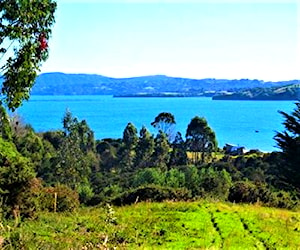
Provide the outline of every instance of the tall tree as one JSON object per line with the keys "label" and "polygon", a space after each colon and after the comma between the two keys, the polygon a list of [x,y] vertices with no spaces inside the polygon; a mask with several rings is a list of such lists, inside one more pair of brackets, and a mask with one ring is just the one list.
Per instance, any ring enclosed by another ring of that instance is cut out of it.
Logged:
{"label": "tall tree", "polygon": [[63,119],[63,123],[64,131],[59,145],[58,146],[58,153],[56,157],[52,161],[53,166],[52,169],[52,175],[48,175],[49,179],[45,181],[49,183],[54,183],[58,182],[67,185],[72,188],[77,188],[81,184],[87,184],[89,179],[92,167],[97,164],[95,155],[94,151],[94,147],[88,147],[93,142],[86,141],[86,140],[92,132],[89,128],[86,122],[80,121],[75,117],[73,117],[72,113],[67,110]]}
{"label": "tall tree", "polygon": [[171,150],[169,142],[165,133],[164,133],[160,130],[155,139],[155,148],[153,156],[153,162],[154,166],[159,168],[164,171],[167,170],[167,166],[169,162],[170,158],[170,150]]}
{"label": "tall tree", "polygon": [[78,140],[80,145],[81,150],[86,153],[89,151],[95,151],[95,146],[94,133],[89,127],[86,121],[84,120],[80,121],[75,117],[73,117],[72,112],[71,114],[70,110],[66,110],[65,114],[63,118],[63,124],[64,132],[66,136],[70,136],[77,137]]}
{"label": "tall tree", "polygon": [[[199,163],[200,159],[202,163],[205,161],[205,157],[211,154],[211,152],[212,152],[217,149],[217,142],[216,137],[214,132],[209,126],[205,118],[196,116],[191,121],[188,125],[186,133],[186,142],[189,150],[193,152],[193,159],[195,164]],[[199,151],[201,154],[201,158],[199,158]]]}
{"label": "tall tree", "polygon": [[169,141],[171,141],[173,139],[174,135],[175,124],[176,124],[175,118],[173,114],[168,112],[162,112],[156,116],[154,121],[150,124],[159,131],[161,131],[167,135]]}
{"label": "tall tree", "polygon": [[281,176],[285,182],[290,183],[300,191],[300,181],[299,183],[300,177],[300,102],[296,102],[296,107],[292,113],[288,114],[282,111],[278,112],[283,116],[285,120],[283,123],[285,130],[284,132],[279,132],[275,135],[275,139],[279,148],[282,150],[284,160],[284,164],[281,168]]}
{"label": "tall tree", "polygon": [[128,123],[123,132],[123,140],[122,138],[123,145],[121,151],[121,159],[120,163],[121,167],[128,170],[133,168],[136,152],[135,150],[138,142],[138,138],[137,131],[136,127],[131,123]]}
{"label": "tall tree", "polygon": [[150,167],[152,164],[152,155],[154,151],[154,139],[150,132],[149,132],[145,126],[144,125],[140,131],[140,134],[139,139],[136,150],[136,157],[135,164],[137,168],[143,168]]}
{"label": "tall tree", "polygon": [[41,65],[41,63],[47,59],[48,55],[48,42],[51,32],[51,28],[54,23],[54,13],[56,9],[56,2],[51,0],[0,0],[0,65],[4,80],[2,88],[2,93],[9,108],[13,110],[21,105],[22,101],[29,98],[29,94]]}
{"label": "tall tree", "polygon": [[187,160],[188,160],[187,156],[186,147],[185,143],[180,132],[177,132],[177,133],[174,140],[172,144],[172,150],[169,164],[171,165],[169,166],[182,166],[187,164]]}

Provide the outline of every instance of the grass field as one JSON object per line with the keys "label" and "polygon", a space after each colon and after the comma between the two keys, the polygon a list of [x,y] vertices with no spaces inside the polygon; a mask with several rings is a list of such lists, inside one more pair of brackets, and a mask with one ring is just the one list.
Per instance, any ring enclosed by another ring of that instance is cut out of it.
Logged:
{"label": "grass field", "polygon": [[4,223],[1,229],[1,237],[7,239],[9,243],[6,249],[115,249],[164,249],[300,249],[300,214],[296,212],[270,208],[266,208],[254,205],[238,205],[226,203],[203,202],[188,202],[140,203],[134,205],[122,207],[88,208],[81,208],[77,212],[60,214],[48,213],[40,213],[37,220],[26,220],[16,227]]}

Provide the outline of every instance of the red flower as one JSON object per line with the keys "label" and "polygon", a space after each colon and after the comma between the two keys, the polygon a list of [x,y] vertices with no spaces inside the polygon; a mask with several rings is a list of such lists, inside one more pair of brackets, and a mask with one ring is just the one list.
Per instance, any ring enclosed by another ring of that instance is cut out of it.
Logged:
{"label": "red flower", "polygon": [[41,51],[42,51],[48,48],[48,44],[47,39],[46,39],[44,34],[40,34],[39,38],[38,39],[39,43],[40,43],[39,47]]}

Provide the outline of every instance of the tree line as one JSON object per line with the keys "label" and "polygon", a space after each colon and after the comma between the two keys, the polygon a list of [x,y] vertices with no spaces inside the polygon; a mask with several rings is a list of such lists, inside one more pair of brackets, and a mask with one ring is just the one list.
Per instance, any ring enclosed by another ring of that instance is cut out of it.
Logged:
{"label": "tree line", "polygon": [[62,129],[40,133],[36,133],[30,125],[23,124],[18,117],[9,117],[4,107],[0,108],[0,199],[3,215],[9,216],[17,212],[26,216],[33,216],[37,210],[54,210],[53,200],[56,193],[58,210],[73,210],[81,204],[94,205],[105,202],[122,205],[143,200],[188,200],[202,198],[209,198],[240,202],[261,202],[266,205],[291,208],[297,205],[300,191],[299,181],[299,162],[300,104],[297,102],[295,111],[291,114],[281,113],[285,119],[284,124],[287,129],[283,132],[277,132],[275,139],[281,149],[281,152],[263,153],[255,150],[239,155],[233,155],[218,147],[216,136],[205,118],[197,116],[190,120],[184,137],[176,129],[175,117],[171,113],[163,112],[156,116],[151,124],[158,131],[152,135],[145,125],[139,130],[130,122],[124,129],[122,138],[95,140],[93,132],[85,120],[79,121],[68,109],[62,120]]}

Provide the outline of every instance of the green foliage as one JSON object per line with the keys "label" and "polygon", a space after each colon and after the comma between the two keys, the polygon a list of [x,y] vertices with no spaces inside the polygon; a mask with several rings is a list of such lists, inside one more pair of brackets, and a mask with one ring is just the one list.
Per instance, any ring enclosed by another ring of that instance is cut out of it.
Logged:
{"label": "green foliage", "polygon": [[129,149],[133,150],[135,148],[138,141],[137,130],[135,126],[131,123],[128,123],[123,132],[123,142],[126,148]]}
{"label": "green foliage", "polygon": [[136,149],[136,157],[135,162],[136,168],[141,168],[150,167],[153,165],[152,156],[154,152],[155,146],[154,138],[153,137],[150,133],[144,125],[140,131],[140,134],[138,142]]}
{"label": "green foliage", "polygon": [[191,121],[188,125],[186,133],[186,142],[189,150],[194,153],[194,157],[193,158],[194,164],[196,164],[200,161],[198,152],[201,152],[201,163],[205,163],[205,157],[211,155],[209,154],[217,149],[217,142],[215,134],[213,130],[209,127],[207,122],[205,118],[196,116]]}
{"label": "green foliage", "polygon": [[133,178],[133,187],[137,187],[149,184],[153,184],[161,186],[165,183],[165,175],[160,169],[156,168],[146,168],[144,169],[138,170],[135,174]]}
{"label": "green foliage", "polygon": [[120,164],[122,168],[128,171],[134,167],[134,162],[136,155],[136,151],[135,151],[138,141],[137,130],[135,126],[131,123],[128,123],[123,132],[123,140],[122,138],[123,146],[121,152]]}
{"label": "green foliage", "polygon": [[[2,89],[2,93],[5,97],[9,108],[13,110],[21,105],[22,100],[29,98],[29,92],[34,83],[38,71],[42,62],[46,60],[48,55],[48,46],[47,41],[51,33],[51,27],[54,22],[54,14],[56,7],[56,3],[51,0],[16,1],[6,0],[2,0],[0,4],[0,55],[2,59],[5,54],[13,52],[14,55],[7,58],[6,63],[2,67],[4,80]],[[12,49],[10,50],[11,45]]]}
{"label": "green foliage", "polygon": [[64,136],[63,131],[58,130],[56,131],[48,131],[42,134],[43,139],[47,141],[57,150],[59,149],[59,148],[62,143],[63,139]]}
{"label": "green foliage", "polygon": [[42,138],[37,135],[32,129],[28,127],[24,127],[23,129],[22,127],[23,133],[21,134],[14,134],[13,139],[14,143],[21,154],[26,157],[29,158],[34,165],[35,169],[37,169],[42,165],[47,153],[44,147],[44,144]]}
{"label": "green foliage", "polygon": [[144,201],[149,201],[147,200],[162,202],[160,201],[169,200],[186,200],[190,198],[191,196],[190,192],[187,189],[183,188],[177,188],[179,189],[158,186],[154,185],[150,185],[146,186],[142,186],[125,192],[118,197],[110,201],[111,203],[119,206],[122,205],[132,204],[137,202]]}
{"label": "green foliage", "polygon": [[33,166],[31,162],[20,154],[15,147],[11,142],[5,142],[0,136],[0,194],[6,207],[8,211],[13,209],[16,207],[24,214],[28,213],[26,205],[24,206],[23,202],[25,197],[29,198],[31,194],[28,190],[30,186],[31,181],[35,175]]}
{"label": "green foliage", "polygon": [[224,200],[228,200],[227,199],[229,193],[229,190],[232,185],[232,181],[230,176],[228,172],[227,171],[223,169],[222,171],[217,171],[211,167],[207,168],[202,168],[199,173],[199,182],[200,188],[202,188],[204,192],[204,196],[208,197],[212,197]]}
{"label": "green foliage", "polygon": [[234,184],[230,190],[228,200],[234,202],[242,202],[253,203],[261,201],[262,202],[266,203],[270,201],[271,197],[271,193],[265,185],[255,185],[254,183],[247,181],[240,181],[235,183]]}
{"label": "green foliage", "polygon": [[78,193],[67,186],[62,184],[57,184],[56,186],[52,187],[45,187],[43,190],[43,195],[41,199],[41,203],[43,210],[54,211],[55,201],[55,193],[57,194],[56,209],[57,212],[62,212],[67,211],[72,212],[78,208],[79,206],[79,197]]}
{"label": "green foliage", "polygon": [[272,207],[292,209],[299,207],[299,202],[297,198],[289,192],[288,192],[281,190],[280,191],[274,192],[271,193],[271,195],[270,200],[265,204]]}
{"label": "green foliage", "polygon": [[0,227],[0,234],[4,241],[4,249],[9,249],[9,243],[15,238],[16,247],[11,249],[46,249],[140,249],[275,249],[297,249],[300,243],[300,237],[299,233],[300,223],[299,213],[278,209],[273,209],[251,205],[241,205],[221,203],[213,203],[202,200],[198,202],[171,202],[157,203],[143,202],[129,206],[116,207],[108,206],[88,208],[80,208],[74,213],[40,213],[36,220],[27,220],[16,228],[5,222]]}
{"label": "green foliage", "polygon": [[77,191],[79,196],[79,200],[81,204],[88,204],[91,199],[93,198],[94,194],[93,190],[90,184],[91,183],[85,182],[87,183],[80,183],[78,187],[77,185]]}
{"label": "green foliage", "polygon": [[300,185],[299,181],[300,177],[300,173],[299,169],[300,165],[300,102],[297,102],[294,111],[290,114],[280,111],[279,113],[283,116],[285,120],[283,123],[285,130],[283,133],[277,132],[275,139],[279,147],[282,151],[283,155],[284,163],[281,167],[281,176],[285,182],[291,183],[292,185],[300,191]]}
{"label": "green foliage", "polygon": [[[51,160],[48,169],[48,175],[43,174],[44,180],[49,184],[62,183],[74,189],[81,185],[87,185],[90,178],[92,166],[98,165],[98,160],[95,154],[95,151],[93,133],[89,128],[85,121],[80,121],[75,117],[73,117],[72,113],[67,110],[63,119],[63,123],[64,133],[54,133],[54,144],[58,141],[60,142],[57,149],[57,153]],[[48,135],[48,138],[53,139],[53,134]],[[59,138],[60,134],[62,137]]]}
{"label": "green foliage", "polygon": [[12,132],[10,124],[9,118],[6,111],[4,107],[0,104],[0,136],[5,140],[11,141],[12,139]]}
{"label": "green foliage", "polygon": [[163,170],[167,170],[167,166],[169,162],[170,158],[170,150],[171,150],[169,142],[167,138],[166,134],[161,131],[160,130],[155,139],[155,149],[153,155],[153,165]]}
{"label": "green foliage", "polygon": [[118,158],[117,151],[118,153],[118,147],[115,146],[111,143],[107,141],[99,141],[96,146],[96,151],[98,155],[99,155],[101,160],[100,163],[102,169],[106,171],[110,171],[116,168],[119,159]]}
{"label": "green foliage", "polygon": [[185,166],[183,169],[185,176],[185,185],[192,193],[193,197],[196,197],[201,195],[202,194],[200,184],[200,180],[198,168],[196,166],[190,165],[192,166]]}
{"label": "green foliage", "polygon": [[183,173],[177,169],[173,168],[166,172],[165,177],[165,184],[167,187],[176,188],[180,188],[185,187],[185,183],[186,179],[184,173]]}
{"label": "green foliage", "polygon": [[115,184],[112,184],[112,185],[105,187],[102,193],[103,197],[103,200],[108,199],[106,198],[116,197],[121,194],[123,190],[122,189],[119,185]]}
{"label": "green foliage", "polygon": [[178,166],[187,165],[188,160],[186,146],[184,141],[180,132],[178,132],[175,137],[174,141],[172,143],[172,149],[170,157],[169,165],[172,166]]}

